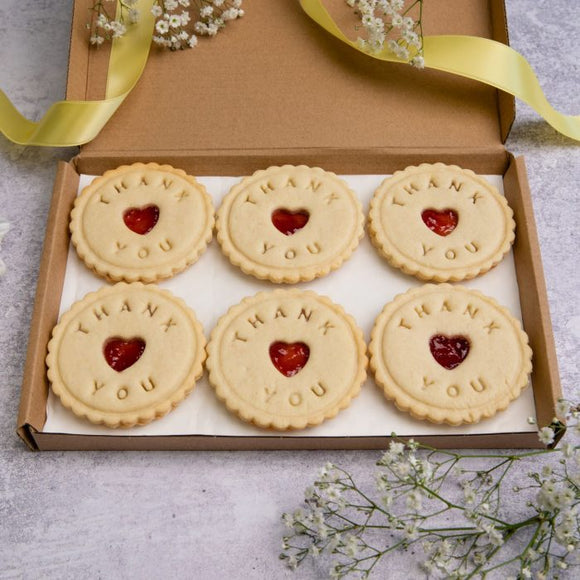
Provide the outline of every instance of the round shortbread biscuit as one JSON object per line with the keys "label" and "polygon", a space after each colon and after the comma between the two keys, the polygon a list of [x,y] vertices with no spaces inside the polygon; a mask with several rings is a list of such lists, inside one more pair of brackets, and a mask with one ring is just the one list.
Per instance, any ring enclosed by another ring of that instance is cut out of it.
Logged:
{"label": "round shortbread biscuit", "polygon": [[369,347],[370,363],[377,383],[382,387],[387,398],[393,400],[399,409],[408,412],[416,418],[454,425],[477,422],[505,409],[528,384],[532,355],[527,336],[516,319],[493,299],[473,290],[448,284],[430,285],[402,293],[386,306],[375,322]]}
{"label": "round shortbread biscuit", "polygon": [[166,414],[185,398],[203,372],[202,364],[205,359],[205,340],[202,329],[193,312],[184,302],[167,291],[152,285],[120,283],[89,294],[75,304],[64,314],[54,330],[48,346],[47,367],[52,389],[64,406],[92,422],[110,427],[128,427],[145,424]]}
{"label": "round shortbread biscuit", "polygon": [[390,264],[420,279],[440,282],[470,279],[486,272],[499,263],[513,244],[515,224],[512,211],[505,198],[486,180],[469,170],[437,163],[433,165],[425,164],[396,172],[378,187],[371,202],[369,217],[369,232],[374,245]]}
{"label": "round shortbread biscuit", "polygon": [[112,281],[149,282],[173,276],[197,260],[211,240],[214,216],[211,200],[204,187],[183,171],[166,165],[136,163],[105,172],[84,189],[75,201],[70,226],[72,241],[80,257],[90,269]]}
{"label": "round shortbread biscuit", "polygon": [[207,364],[210,382],[228,409],[244,420],[262,427],[280,430],[301,429],[318,424],[334,416],[349,405],[352,398],[357,395],[366,376],[367,356],[362,333],[351,316],[327,298],[309,291],[289,290],[277,290],[257,294],[232,307],[218,322],[209,339]]}
{"label": "round shortbread biscuit", "polygon": [[218,211],[216,227],[218,240],[224,253],[232,263],[248,274],[277,283],[295,283],[321,277],[338,268],[355,250],[364,232],[364,217],[361,204],[356,195],[341,178],[319,168],[286,165],[259,171],[245,178],[228,193]]}

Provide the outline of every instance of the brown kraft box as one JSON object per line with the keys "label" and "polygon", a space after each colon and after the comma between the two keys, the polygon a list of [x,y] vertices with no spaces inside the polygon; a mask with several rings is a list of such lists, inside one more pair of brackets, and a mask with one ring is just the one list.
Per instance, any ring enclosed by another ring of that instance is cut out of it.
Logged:
{"label": "brown kraft box", "polygon": [[[43,433],[48,387],[45,364],[46,346],[58,316],[69,242],[68,221],[80,174],[98,174],[118,165],[140,161],[166,162],[196,175],[245,175],[263,167],[288,163],[318,166],[340,174],[390,173],[407,165],[438,161],[463,166],[483,174],[503,174],[505,194],[516,219],[516,240],[513,248],[523,321],[534,355],[533,388],[539,426],[551,423],[561,391],[539,246],[523,157],[515,158],[503,147],[515,115],[514,98],[485,85],[443,73],[376,61],[348,48],[313,23],[294,0],[252,0],[244,17],[211,40],[204,39],[195,50],[170,53],[153,47],[147,67],[136,88],[96,139],[82,148],[78,157],[59,165],[47,227],[29,341],[18,421],[18,435],[33,449],[384,449],[389,437],[290,437],[268,432],[258,437],[200,436],[122,436],[113,431],[107,436]],[[470,34],[507,42],[505,9],[501,0],[442,0],[424,5],[424,34]],[[103,99],[109,53],[106,48],[92,49],[88,47],[85,25],[90,0],[76,0],[73,17],[67,99]],[[496,433],[483,435],[421,436],[418,440],[446,448],[508,448],[541,446],[535,433]],[[354,30],[343,0],[326,0],[326,5],[345,30]]]}

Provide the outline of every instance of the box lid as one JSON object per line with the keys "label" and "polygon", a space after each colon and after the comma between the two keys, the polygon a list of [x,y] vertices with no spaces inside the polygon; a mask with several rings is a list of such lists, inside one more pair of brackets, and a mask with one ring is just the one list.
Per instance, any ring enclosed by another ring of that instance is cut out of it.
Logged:
{"label": "box lid", "polygon": [[[500,151],[514,117],[514,99],[487,85],[436,71],[414,69],[407,65],[380,62],[354,51],[326,33],[307,17],[296,0],[248,0],[244,18],[231,24],[213,39],[201,39],[197,48],[173,53],[154,47],[142,79],[98,137],[81,149],[80,160],[107,159],[187,158],[200,160],[203,169],[215,171],[217,158],[256,158],[284,159],[299,152],[338,152],[344,156],[425,150]],[[424,3],[424,34],[463,34],[481,36],[507,42],[504,5],[501,0],[442,0]],[[85,25],[89,0],[76,0],[67,99],[101,99],[104,95],[109,49],[88,48]],[[325,0],[326,5],[346,31],[356,37],[352,17],[344,0]]]}

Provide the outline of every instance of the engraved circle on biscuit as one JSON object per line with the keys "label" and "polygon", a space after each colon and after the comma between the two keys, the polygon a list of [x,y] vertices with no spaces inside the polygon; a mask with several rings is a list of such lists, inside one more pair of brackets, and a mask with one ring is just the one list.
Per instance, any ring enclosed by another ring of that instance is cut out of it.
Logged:
{"label": "engraved circle on biscuit", "polygon": [[490,416],[503,409],[527,386],[531,365],[531,353],[526,336],[517,320],[494,300],[478,292],[461,287],[442,284],[437,286],[429,285],[409,291],[385,306],[374,326],[369,349],[377,383],[382,387],[387,398],[393,399],[398,407],[419,418],[452,424],[471,423]]}
{"label": "engraved circle on biscuit", "polygon": [[79,255],[91,269],[112,280],[139,281],[149,282],[169,277],[197,260],[211,239],[214,217],[211,201],[204,187],[183,171],[167,166],[139,163],[109,171],[97,178],[77,196],[71,216],[72,241]]}
{"label": "engraved circle on biscuit", "polygon": [[231,262],[249,274],[276,282],[293,282],[309,280],[324,275],[337,268],[351,255],[363,234],[364,218],[359,200],[344,181],[333,174],[318,168],[283,166],[257,172],[236,185],[225,198],[218,212],[217,221],[218,241]]}
{"label": "engraved circle on biscuit", "polygon": [[325,298],[309,292],[279,290],[272,292],[264,292],[243,301],[229,310],[219,321],[212,334],[208,348],[208,368],[210,372],[210,382],[221,400],[243,419],[261,426],[284,430],[317,424],[333,416],[356,396],[364,379],[366,364],[365,349],[361,331],[342,309]]}
{"label": "engraved circle on biscuit", "polygon": [[422,164],[396,173],[381,184],[374,195],[369,216],[369,225],[372,241],[382,255],[394,266],[423,280],[456,281],[472,278],[487,271],[498,263],[509,250],[514,238],[513,212],[493,185],[471,171],[454,166]]}
{"label": "engraved circle on biscuit", "polygon": [[191,391],[197,378],[201,375],[205,341],[201,327],[194,314],[185,304],[167,291],[139,283],[129,284],[121,283],[90,294],[72,306],[54,329],[47,359],[48,373],[52,388],[66,407],[96,423],[104,423],[113,427],[143,424],[167,413]]}

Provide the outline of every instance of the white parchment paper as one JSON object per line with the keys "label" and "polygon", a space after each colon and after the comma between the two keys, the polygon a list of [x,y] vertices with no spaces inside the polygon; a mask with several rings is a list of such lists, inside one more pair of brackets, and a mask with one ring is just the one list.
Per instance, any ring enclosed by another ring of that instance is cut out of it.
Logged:
{"label": "white parchment paper", "polygon": [[[527,423],[527,417],[535,415],[532,388],[528,389],[503,412],[478,424],[458,427],[442,426],[416,420],[397,410],[369,377],[351,406],[320,426],[297,432],[284,433],[284,437],[373,436],[387,435],[394,432],[402,436],[533,432],[536,428]],[[65,409],[50,391],[47,403],[47,417],[43,431],[55,433],[127,436],[172,435],[272,436],[273,432],[264,430],[245,423],[229,413],[215,395],[204,374],[191,394],[170,414],[145,426],[113,430],[84,421]],[[421,282],[391,267],[381,258],[366,234],[353,256],[336,271],[325,277],[298,286],[327,296],[344,307],[358,322],[368,342],[374,321],[386,303],[411,287],[421,286]],[[198,262],[173,278],[159,284],[182,298],[192,308],[203,325],[207,337],[222,314],[243,298],[263,290],[274,289],[276,285],[254,279],[231,265],[214,239]],[[512,252],[495,268],[481,277],[463,284],[495,298],[521,320],[521,313]],[[88,270],[70,246],[60,309],[61,315],[76,301],[107,283]],[[366,214],[373,192],[387,175],[342,176],[359,195]],[[199,177],[214,200],[214,207],[218,208],[222,199],[239,177]],[[503,193],[502,176],[484,176]],[[81,175],[78,192],[93,180],[92,176]]]}

